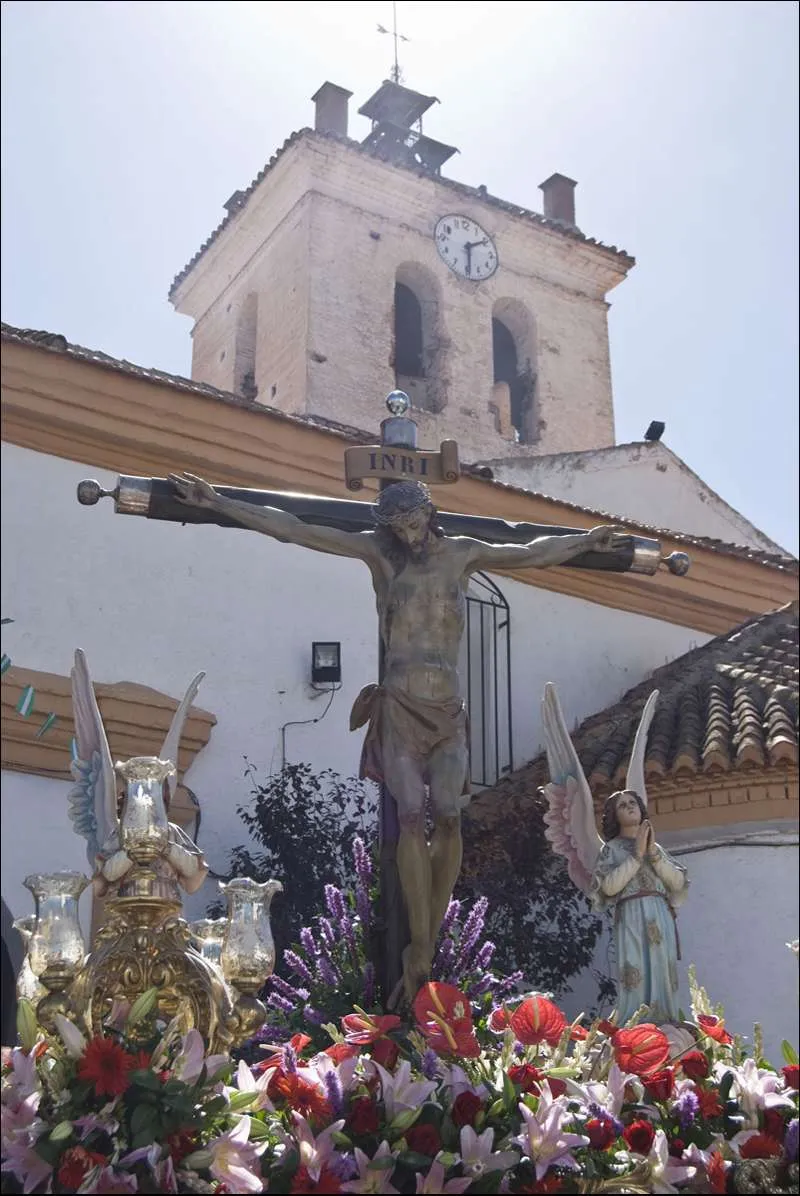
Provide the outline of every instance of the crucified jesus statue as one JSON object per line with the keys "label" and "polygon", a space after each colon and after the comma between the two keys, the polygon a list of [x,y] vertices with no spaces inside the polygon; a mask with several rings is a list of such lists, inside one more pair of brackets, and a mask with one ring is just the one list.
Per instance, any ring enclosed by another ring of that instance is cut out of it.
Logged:
{"label": "crucified jesus statue", "polygon": [[[357,697],[351,717],[351,729],[367,724],[360,775],[384,783],[396,801],[400,828],[396,859],[409,922],[410,942],[403,954],[403,983],[409,1002],[428,979],[439,930],[462,865],[461,813],[468,791],[467,717],[457,667],[465,620],[466,590],[471,573],[484,570],[558,566],[588,551],[612,552],[626,538],[607,525],[576,535],[542,536],[522,545],[489,544],[468,536],[444,536],[427,487],[418,481],[397,482],[382,491],[375,506],[375,530],[355,532],[311,524],[274,507],[259,507],[221,495],[202,479],[188,473],[168,477],[181,503],[220,514],[244,527],[319,551],[360,559],[371,569],[386,665],[381,685],[368,685]],[[430,844],[426,836],[425,809],[429,794],[434,826]]]}

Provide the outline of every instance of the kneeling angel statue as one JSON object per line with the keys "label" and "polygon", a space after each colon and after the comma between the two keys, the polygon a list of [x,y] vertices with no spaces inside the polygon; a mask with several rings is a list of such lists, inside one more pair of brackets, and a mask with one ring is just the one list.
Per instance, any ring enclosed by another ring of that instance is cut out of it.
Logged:
{"label": "kneeling angel statue", "polygon": [[618,985],[617,1020],[622,1026],[645,1004],[653,1021],[660,1025],[679,1021],[677,962],[680,956],[676,911],[687,895],[688,872],[658,844],[648,815],[644,771],[647,737],[659,694],[654,690],[645,705],[635,739],[624,790],[609,795],[602,814],[602,839],[596,829],[592,794],[569,735],[554,684],[547,683],[542,703],[543,723],[550,782],[543,790],[548,802],[545,833],[555,852],[567,859],[569,876],[577,887],[589,896],[596,911],[613,910]]}
{"label": "kneeling angel statue", "polygon": [[[75,783],[68,795],[70,817],[77,832],[87,840],[87,857],[93,872],[93,890],[98,899],[117,891],[135,864],[121,845],[117,777],[84,652],[78,648],[71,673],[73,709],[77,755],[70,766]],[[165,856],[154,863],[163,895],[180,899],[177,886],[192,894],[205,882],[208,868],[202,853],[181,828],[169,822],[169,846]],[[174,716],[159,757],[177,765],[179,744],[187,716],[205,674],[201,672],[195,676]],[[178,783],[176,770],[168,779],[168,805],[174,797]]]}

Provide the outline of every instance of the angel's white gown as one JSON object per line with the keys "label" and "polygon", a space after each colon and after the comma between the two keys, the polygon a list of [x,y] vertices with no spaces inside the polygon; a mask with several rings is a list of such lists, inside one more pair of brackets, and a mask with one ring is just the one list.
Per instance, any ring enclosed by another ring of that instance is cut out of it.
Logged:
{"label": "angel's white gown", "polygon": [[674,910],[686,897],[688,881],[686,870],[659,846],[657,859],[653,861],[636,859],[634,839],[617,837],[603,846],[592,877],[591,896],[594,907],[599,911],[615,909],[615,939],[618,974],[618,995],[617,1004],[619,1024],[624,1024],[643,1003],[649,1006],[651,1019],[657,1024],[678,1021],[678,942]]}

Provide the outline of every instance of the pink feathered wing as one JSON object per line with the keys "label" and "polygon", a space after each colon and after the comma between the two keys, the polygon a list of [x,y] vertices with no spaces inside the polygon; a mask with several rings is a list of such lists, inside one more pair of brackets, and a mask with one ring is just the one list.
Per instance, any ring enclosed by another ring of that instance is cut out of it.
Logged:
{"label": "pink feathered wing", "polygon": [[542,708],[543,726],[550,781],[543,790],[548,802],[548,811],[544,814],[545,834],[555,852],[566,859],[570,878],[581,891],[588,894],[592,875],[603,843],[596,829],[591,792],[569,735],[554,685],[548,682],[545,686]]}

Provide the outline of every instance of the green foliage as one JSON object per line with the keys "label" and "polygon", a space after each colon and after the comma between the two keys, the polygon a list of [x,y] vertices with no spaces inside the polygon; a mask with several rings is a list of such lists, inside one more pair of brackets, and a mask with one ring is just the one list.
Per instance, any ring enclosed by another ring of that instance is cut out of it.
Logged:
{"label": "green foliage", "polygon": [[[520,970],[531,985],[559,996],[569,987],[570,980],[593,963],[595,951],[603,930],[603,920],[594,913],[587,898],[572,883],[564,860],[553,852],[545,836],[544,805],[539,801],[526,805],[526,815],[505,826],[493,825],[490,832],[479,818],[464,818],[465,868],[456,890],[457,897],[469,899],[483,893],[489,902],[485,933],[496,945],[495,968],[508,974]],[[613,1001],[615,990],[611,977],[595,970],[593,974],[598,985],[597,1002],[599,1007]]]}
{"label": "green foliage", "polygon": [[[259,881],[275,878],[284,884],[284,896],[278,895],[273,904],[272,926],[278,954],[298,940],[301,928],[310,925],[321,906],[324,886],[329,883],[350,888],[354,881],[352,842],[357,835],[369,846],[377,834],[377,791],[370,783],[344,777],[329,768],[316,774],[308,763],[290,764],[260,782],[254,767],[248,762],[245,773],[252,785],[250,804],[238,807],[238,814],[258,848],[239,845],[232,850],[229,863],[230,874],[250,876]],[[220,903],[209,908],[209,916],[218,916],[224,911]]]}

